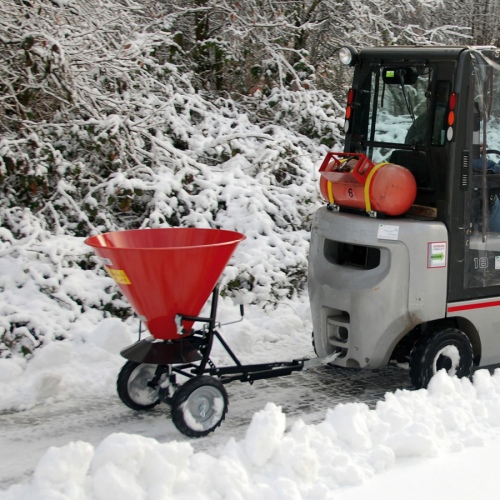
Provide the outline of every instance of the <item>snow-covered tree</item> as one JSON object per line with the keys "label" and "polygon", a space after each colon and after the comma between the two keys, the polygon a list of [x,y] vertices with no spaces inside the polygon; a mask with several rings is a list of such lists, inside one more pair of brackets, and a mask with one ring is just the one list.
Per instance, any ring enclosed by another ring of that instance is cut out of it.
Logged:
{"label": "snow-covered tree", "polygon": [[477,45],[498,45],[500,38],[500,2],[497,0],[479,0],[475,1],[469,0],[459,0],[451,2],[449,0],[445,0],[446,4],[453,14],[455,22],[459,22],[464,26],[469,28],[472,41]]}
{"label": "snow-covered tree", "polygon": [[[69,322],[93,310],[125,317],[130,311],[81,240],[90,234],[126,228],[173,226],[222,227],[242,231],[248,236],[225,275],[224,294],[238,294],[242,301],[271,303],[303,286],[305,278],[309,220],[319,201],[316,183],[317,164],[329,147],[341,147],[343,115],[342,103],[346,77],[336,60],[336,52],[342,44],[452,43],[468,32],[445,20],[446,3],[427,0],[347,0],[171,0],[3,0],[0,21],[0,220],[0,265],[9,272],[0,274],[0,352],[24,348],[29,352],[46,336],[64,337]],[[22,304],[23,287],[35,287],[44,299],[61,303],[61,317],[48,321],[43,315],[44,305]],[[103,290],[82,290],[72,285],[72,275],[101,272]],[[53,252],[54,237],[62,249]]]}
{"label": "snow-covered tree", "polygon": [[[223,293],[241,292],[245,301],[275,301],[302,285],[306,267],[307,229],[310,216],[319,201],[314,181],[315,163],[326,150],[319,138],[339,139],[339,105],[324,92],[304,92],[297,97],[270,92],[265,101],[248,102],[199,88],[199,80],[183,55],[187,50],[179,45],[164,16],[159,23],[152,3],[90,1],[53,4],[47,0],[33,0],[29,4],[8,0],[1,22],[1,52],[5,63],[0,70],[1,100],[0,176],[1,257],[16,271],[14,279],[6,278],[5,299],[0,307],[0,334],[8,351],[21,343],[28,351],[46,335],[63,337],[67,321],[46,321],[33,313],[33,306],[11,298],[11,291],[36,286],[44,296],[61,303],[76,316],[96,307],[113,314],[127,314],[127,305],[115,294],[92,293],[68,285],[74,272],[102,272],[89,249],[84,255],[79,245],[70,245],[55,254],[47,251],[47,240],[71,235],[82,238],[98,232],[139,227],[178,226],[223,227],[242,231],[256,244],[228,271]],[[309,138],[299,132],[305,127],[315,134]],[[267,108],[274,98],[274,110],[257,108]]]}

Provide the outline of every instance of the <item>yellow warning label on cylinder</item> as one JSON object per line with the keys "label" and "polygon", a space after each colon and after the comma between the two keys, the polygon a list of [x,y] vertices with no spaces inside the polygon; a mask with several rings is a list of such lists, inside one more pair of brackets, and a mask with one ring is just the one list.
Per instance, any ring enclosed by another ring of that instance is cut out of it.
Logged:
{"label": "yellow warning label on cylinder", "polygon": [[131,284],[131,283],[125,271],[121,270],[116,270],[105,267],[105,268],[111,277],[119,284],[127,285]]}

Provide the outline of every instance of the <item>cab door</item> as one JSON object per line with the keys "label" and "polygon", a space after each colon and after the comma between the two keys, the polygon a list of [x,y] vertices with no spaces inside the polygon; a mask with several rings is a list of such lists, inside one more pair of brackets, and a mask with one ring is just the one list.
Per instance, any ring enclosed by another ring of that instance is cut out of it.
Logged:
{"label": "cab door", "polygon": [[472,138],[470,153],[468,182],[464,190],[466,194],[464,218],[466,228],[464,270],[464,289],[466,296],[479,298],[500,295],[500,67],[495,53],[487,55],[472,52],[472,66],[469,99],[469,113],[472,119],[468,121],[469,127],[468,133]]}

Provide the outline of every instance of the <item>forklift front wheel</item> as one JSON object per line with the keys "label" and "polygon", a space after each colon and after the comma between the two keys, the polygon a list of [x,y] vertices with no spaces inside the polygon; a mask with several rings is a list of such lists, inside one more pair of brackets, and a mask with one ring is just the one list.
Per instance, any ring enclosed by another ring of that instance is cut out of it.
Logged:
{"label": "forklift front wheel", "polygon": [[435,332],[429,336],[418,341],[413,348],[410,355],[410,378],[413,385],[418,389],[427,387],[431,379],[439,370],[444,369],[450,376],[467,377],[471,374],[473,362],[473,349],[470,341],[466,334],[455,328],[447,328]]}
{"label": "forklift front wheel", "polygon": [[189,437],[201,437],[206,435],[213,431],[220,426],[226,415],[228,404],[228,398],[227,393],[223,385],[218,379],[208,376],[201,376],[190,379],[176,391],[172,400],[171,412],[172,420],[174,424],[180,432]]}

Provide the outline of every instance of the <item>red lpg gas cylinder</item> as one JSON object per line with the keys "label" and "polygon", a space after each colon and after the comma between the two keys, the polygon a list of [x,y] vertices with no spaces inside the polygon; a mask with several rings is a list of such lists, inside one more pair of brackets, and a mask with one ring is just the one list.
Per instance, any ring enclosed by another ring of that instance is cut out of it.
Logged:
{"label": "red lpg gas cylinder", "polygon": [[320,169],[320,190],[325,200],[332,204],[340,206],[363,209],[368,212],[377,211],[390,216],[396,216],[405,213],[414,203],[417,192],[417,188],[415,178],[409,170],[401,166],[390,163],[373,164],[365,155],[357,153],[328,153]]}

